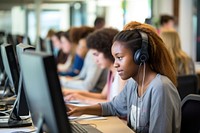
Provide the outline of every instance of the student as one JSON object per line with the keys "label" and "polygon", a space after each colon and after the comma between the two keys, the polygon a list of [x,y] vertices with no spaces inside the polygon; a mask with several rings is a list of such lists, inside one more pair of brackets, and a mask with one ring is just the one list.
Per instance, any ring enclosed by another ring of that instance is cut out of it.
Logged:
{"label": "student", "polygon": [[60,31],[58,32],[57,32],[53,35],[51,36],[51,40],[53,44],[53,53],[56,58],[58,57],[59,52],[61,48],[61,41],[60,40],[61,34],[64,34],[62,33],[64,32]]}
{"label": "student", "polygon": [[106,83],[107,70],[106,69],[102,69],[96,64],[92,54],[92,52],[93,51],[89,50],[85,58],[84,62],[83,67],[78,75],[74,77],[60,77],[60,81],[63,88],[63,89],[67,89],[82,90],[87,91],[100,93],[105,85]]}
{"label": "student", "polygon": [[80,107],[69,105],[70,109],[67,115],[75,115],[90,114],[107,116],[114,115],[121,117],[127,118],[128,126],[136,132],[147,133],[180,133],[181,117],[181,103],[179,95],[175,86],[176,84],[176,74],[174,64],[169,53],[160,37],[157,35],[155,30],[150,25],[144,24],[137,22],[131,22],[125,26],[123,31],[117,34],[114,39],[112,49],[112,54],[115,59],[114,65],[118,72],[121,78],[125,80],[129,79],[126,85],[120,94],[114,98],[111,102],[97,104],[92,106]]}
{"label": "student", "polygon": [[160,16],[160,28],[158,32],[159,32],[159,34],[163,32],[164,31],[175,31],[174,24],[175,22],[174,17],[166,14],[164,14]]}
{"label": "student", "polygon": [[184,75],[195,74],[195,69],[193,60],[181,49],[181,45],[180,38],[177,32],[175,31],[166,31],[161,33],[161,37],[165,43],[168,50],[169,50],[170,54],[172,57],[172,58],[175,62],[176,67],[177,75]]}
{"label": "student", "polygon": [[87,37],[87,45],[92,51],[92,52],[97,64],[103,69],[108,68],[109,70],[107,78],[107,82],[103,89],[101,93],[95,93],[83,91],[63,90],[63,94],[67,100],[78,100],[81,102],[85,103],[92,104],[100,102],[104,102],[112,100],[121,90],[124,87],[125,81],[122,81],[113,65],[114,63],[114,59],[111,53],[111,51],[112,41],[114,37],[118,32],[117,30],[110,28],[103,28],[105,29],[98,30]]}
{"label": "student", "polygon": [[57,65],[58,71],[58,72],[62,74],[63,73],[67,71],[71,66],[71,65],[73,62],[75,55],[75,53],[76,45],[72,45],[72,43],[69,37],[70,30],[69,30],[65,32],[61,35],[61,48],[63,53],[67,55],[67,59],[65,63],[63,64],[61,64],[61,63]]}
{"label": "student", "polygon": [[[75,52],[75,54],[70,54],[75,56],[72,56],[71,55],[72,61],[72,63],[68,65],[71,65],[65,69],[60,65],[60,69],[59,70],[63,71],[58,73],[60,74],[58,75],[63,76],[69,76],[73,77],[78,75],[80,72],[83,66],[85,57],[88,51],[88,49],[86,43],[86,37],[95,30],[94,29],[94,28],[86,26],[83,26],[79,27],[75,27],[71,29],[69,35],[69,39],[67,40],[70,40],[73,47],[71,48],[70,52],[73,53]],[[66,48],[63,48],[63,50],[66,54]]]}
{"label": "student", "polygon": [[94,25],[95,29],[99,29],[104,28],[105,24],[105,18],[101,17],[97,17],[94,22]]}
{"label": "student", "polygon": [[[85,57],[84,61],[83,66],[80,72],[77,76],[72,77],[66,76],[61,76],[60,78],[61,84],[64,89],[68,89],[81,90],[93,92],[101,92],[106,82],[107,71],[106,69],[102,69],[96,64],[92,54],[92,51],[88,50],[86,42],[86,38],[88,34],[95,30],[93,29],[95,28],[91,28],[92,30],[91,32],[85,32],[88,31],[86,27],[87,26],[83,26],[86,28],[80,28],[83,29],[79,32],[75,32],[77,33],[77,36],[72,36],[74,37],[72,40],[72,42],[76,42],[74,40],[78,40],[79,43],[76,50],[76,54],[80,56],[80,58],[84,58]],[[75,56],[74,63],[75,64],[76,57]],[[73,72],[75,73],[74,70]]]}

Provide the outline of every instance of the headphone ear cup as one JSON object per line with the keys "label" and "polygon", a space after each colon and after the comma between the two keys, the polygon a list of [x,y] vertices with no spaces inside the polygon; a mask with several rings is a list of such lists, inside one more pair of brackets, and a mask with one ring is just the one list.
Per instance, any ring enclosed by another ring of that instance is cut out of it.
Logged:
{"label": "headphone ear cup", "polygon": [[138,65],[140,65],[141,61],[140,62],[141,49],[139,49],[135,52],[134,57],[134,62]]}
{"label": "headphone ear cup", "polygon": [[135,53],[134,56],[134,60],[137,65],[141,65],[139,64],[144,63],[148,60],[149,57],[147,52],[146,51],[142,51],[142,49],[138,49]]}

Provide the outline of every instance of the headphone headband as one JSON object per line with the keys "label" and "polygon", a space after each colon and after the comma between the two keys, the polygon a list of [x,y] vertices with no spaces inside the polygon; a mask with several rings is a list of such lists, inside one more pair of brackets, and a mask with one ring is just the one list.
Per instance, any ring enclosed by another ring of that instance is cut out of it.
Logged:
{"label": "headphone headband", "polygon": [[138,30],[138,32],[140,35],[142,39],[142,41],[141,48],[136,51],[134,55],[134,60],[137,65],[140,65],[142,62],[142,64],[146,62],[147,62],[148,58],[149,58],[148,49],[148,36],[145,32],[141,31]]}

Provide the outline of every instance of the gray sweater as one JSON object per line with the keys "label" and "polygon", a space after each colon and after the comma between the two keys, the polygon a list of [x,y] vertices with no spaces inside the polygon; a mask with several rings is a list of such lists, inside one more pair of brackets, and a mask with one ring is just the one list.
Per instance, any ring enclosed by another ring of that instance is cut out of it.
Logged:
{"label": "gray sweater", "polygon": [[133,79],[129,79],[125,87],[119,95],[114,98],[111,102],[101,103],[102,109],[102,115],[105,116],[112,115],[116,115],[120,117],[126,117],[128,122],[128,126],[137,132],[146,133],[179,133],[181,124],[181,103],[179,95],[176,88],[170,80],[165,76],[158,74],[153,80],[152,80],[147,89],[141,97],[138,97],[137,92],[137,83]]}
{"label": "gray sweater", "polygon": [[61,80],[61,85],[66,88],[76,89],[80,90],[93,91],[93,89],[99,89],[101,91],[105,85],[106,83],[107,71],[105,68],[104,70],[102,69],[98,66],[93,58],[92,52],[90,50],[86,55],[83,67],[80,73],[80,74],[75,77],[73,77],[73,80],[62,82]]}

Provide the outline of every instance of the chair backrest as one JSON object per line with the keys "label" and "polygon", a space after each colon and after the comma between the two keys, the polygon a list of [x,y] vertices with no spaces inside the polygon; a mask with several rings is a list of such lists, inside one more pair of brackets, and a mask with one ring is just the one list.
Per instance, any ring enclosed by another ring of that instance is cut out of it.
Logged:
{"label": "chair backrest", "polygon": [[191,94],[187,96],[182,100],[182,105],[181,110],[182,108],[182,114],[181,129],[181,133],[200,133],[200,95],[192,94]]}
{"label": "chair backrest", "polygon": [[190,94],[197,94],[198,84],[198,76],[194,74],[195,75],[189,75],[179,76],[177,77],[178,85],[177,87],[181,100],[186,96]]}

